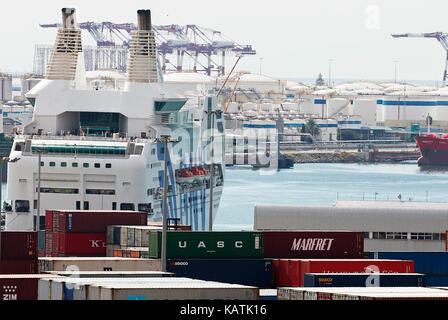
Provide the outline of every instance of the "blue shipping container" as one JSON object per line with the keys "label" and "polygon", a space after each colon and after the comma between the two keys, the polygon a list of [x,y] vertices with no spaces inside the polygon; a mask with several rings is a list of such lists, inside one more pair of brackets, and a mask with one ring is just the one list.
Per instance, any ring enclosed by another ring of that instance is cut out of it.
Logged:
{"label": "blue shipping container", "polygon": [[38,250],[41,251],[45,251],[45,231],[38,231]]}
{"label": "blue shipping container", "polygon": [[370,258],[375,259],[389,259],[408,260],[412,260],[415,262],[414,267],[414,272],[418,273],[422,273],[428,275],[439,275],[448,276],[448,252],[382,252],[374,253],[369,253]]}
{"label": "blue shipping container", "polygon": [[426,278],[426,286],[429,287],[448,287],[448,276],[438,276],[428,275],[424,278]]}
{"label": "blue shipping container", "polygon": [[113,244],[116,245],[120,245],[121,231],[121,227],[114,226],[113,229]]}
{"label": "blue shipping container", "polygon": [[167,272],[173,272],[179,277],[184,277],[210,281],[238,284],[252,286],[256,286],[262,288],[273,288],[273,271],[272,260],[260,259],[167,259]]}
{"label": "blue shipping container", "polygon": [[304,276],[304,287],[371,287],[375,286],[380,287],[420,287],[425,286],[425,275],[414,273],[335,273],[306,273]]}

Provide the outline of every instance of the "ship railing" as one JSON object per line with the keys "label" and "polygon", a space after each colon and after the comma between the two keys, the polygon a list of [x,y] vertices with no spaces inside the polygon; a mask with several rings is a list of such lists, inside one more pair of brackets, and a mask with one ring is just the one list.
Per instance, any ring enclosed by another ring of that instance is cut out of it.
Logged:
{"label": "ship railing", "polygon": [[115,137],[93,136],[66,135],[16,135],[15,137],[19,139],[46,140],[59,140],[82,141],[91,141],[114,142],[122,142],[126,143],[130,142],[141,143],[151,143],[156,141],[152,138],[148,138],[126,137]]}

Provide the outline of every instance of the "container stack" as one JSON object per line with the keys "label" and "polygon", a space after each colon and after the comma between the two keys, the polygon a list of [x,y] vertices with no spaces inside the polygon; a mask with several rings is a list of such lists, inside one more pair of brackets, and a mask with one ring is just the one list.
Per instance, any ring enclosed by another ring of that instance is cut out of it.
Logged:
{"label": "container stack", "polygon": [[[304,287],[305,275],[311,273],[369,273],[372,275],[380,275],[384,273],[414,273],[414,261],[396,260],[359,259],[279,259],[274,261],[274,266],[275,270],[274,280],[277,287],[285,286],[298,287]],[[365,277],[361,275],[357,277]]]}
{"label": "container stack", "polygon": [[0,234],[0,274],[31,274],[38,273],[38,232],[22,231],[2,231]]}
{"label": "container stack", "polygon": [[278,288],[278,300],[448,300],[448,291],[442,289],[436,288],[410,287],[378,287],[328,288],[308,288],[286,287]]}
{"label": "container stack", "polygon": [[[170,231],[167,234],[167,271],[174,273],[178,276],[213,281],[253,286],[264,288],[272,287],[273,272],[271,259],[264,259],[263,252],[263,234],[259,232],[241,231],[237,232],[231,231],[198,232]],[[153,258],[161,258],[161,231],[150,231],[149,256]]]}
{"label": "container stack", "polygon": [[106,241],[108,225],[146,225],[147,221],[147,214],[143,212],[129,211],[108,211],[102,210],[98,211],[78,210],[46,210],[46,242],[45,255],[48,257],[80,256],[85,257],[89,256],[104,257],[107,253]]}
{"label": "container stack", "polygon": [[376,252],[374,253],[369,253],[369,258],[380,259],[394,259],[413,260],[415,264],[415,272],[421,273],[425,274],[426,286],[437,287],[448,287],[448,252]]}
{"label": "container stack", "polygon": [[107,256],[110,257],[144,258],[149,258],[149,243],[150,231],[162,230],[162,227],[156,226],[127,226],[129,225],[122,226],[112,225],[107,227]]}
{"label": "container stack", "polygon": [[41,279],[39,282],[39,300],[218,300],[258,300],[259,296],[259,289],[255,287],[185,278],[165,277],[141,277],[139,278],[73,278],[51,279]]}

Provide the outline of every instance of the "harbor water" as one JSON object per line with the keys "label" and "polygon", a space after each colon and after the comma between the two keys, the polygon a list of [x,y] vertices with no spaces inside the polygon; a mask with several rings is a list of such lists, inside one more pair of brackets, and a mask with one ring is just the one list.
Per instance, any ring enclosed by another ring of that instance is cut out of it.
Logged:
{"label": "harbor water", "polygon": [[[226,167],[226,173],[224,189],[214,226],[214,230],[253,230],[254,208],[255,204],[286,204],[309,205],[332,205],[337,199],[344,200],[389,200],[400,201],[398,197],[401,196],[401,201],[419,201],[442,202],[448,201],[448,194],[446,190],[448,183],[448,167],[445,171],[441,169],[423,170],[414,162],[395,164],[361,164],[319,163],[297,164],[291,169],[283,169],[270,175],[249,166]],[[6,200],[6,183],[2,183],[2,199]]]}
{"label": "harbor water", "polygon": [[322,163],[296,164],[293,169],[283,169],[273,174],[267,175],[248,166],[228,167],[226,171],[226,179],[221,202],[214,226],[214,230],[249,230],[253,229],[254,209],[255,204],[266,204],[331,205],[338,199],[343,200],[386,200],[403,201],[419,201],[442,202],[448,201],[448,195],[445,190],[448,185],[448,169],[422,169],[417,166],[416,161],[406,163],[394,164],[360,164]]}

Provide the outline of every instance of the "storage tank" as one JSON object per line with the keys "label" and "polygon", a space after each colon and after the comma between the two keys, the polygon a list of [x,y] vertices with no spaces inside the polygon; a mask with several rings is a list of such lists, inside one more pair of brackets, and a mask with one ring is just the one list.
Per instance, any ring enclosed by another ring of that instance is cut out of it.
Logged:
{"label": "storage tank", "polygon": [[238,103],[234,102],[231,102],[228,107],[227,109],[227,113],[238,113],[239,111]]}
{"label": "storage tank", "polygon": [[252,102],[245,102],[247,103],[243,103],[242,108],[243,113],[245,111],[258,111],[258,105]]}
{"label": "storage tank", "polygon": [[311,114],[313,113],[314,105],[314,97],[311,96],[307,96],[302,98],[301,99],[298,103],[299,111],[299,113],[303,115],[306,114]]}
{"label": "storage tank", "polygon": [[334,116],[339,113],[346,114],[347,114],[347,110],[346,109],[350,104],[350,100],[345,98],[328,98],[326,102],[325,115],[325,117],[330,118]]}
{"label": "storage tank", "polygon": [[33,78],[29,78],[25,79],[21,79],[21,96],[24,97],[27,92],[32,89],[35,85],[41,81],[41,79]]}
{"label": "storage tank", "polygon": [[0,101],[8,101],[12,100],[12,78],[8,76],[0,76]]}
{"label": "storage tank", "polygon": [[437,108],[437,102],[436,97],[418,97],[414,96],[410,97],[396,96],[387,96],[383,98],[383,107],[384,121],[423,121],[429,113],[433,118],[436,116]]}
{"label": "storage tank", "polygon": [[433,120],[440,121],[448,121],[448,97],[446,96],[441,96],[437,97],[437,111]]}
{"label": "storage tank", "polygon": [[175,72],[173,73],[168,73],[164,75],[164,81],[165,85],[180,94],[184,94],[190,91],[201,91],[206,92],[217,87],[215,78],[209,76],[204,74],[192,72]]}
{"label": "storage tank", "polygon": [[353,100],[353,115],[357,115],[361,116],[362,122],[365,125],[372,126],[376,125],[377,101],[377,99],[373,98],[358,98]]}

